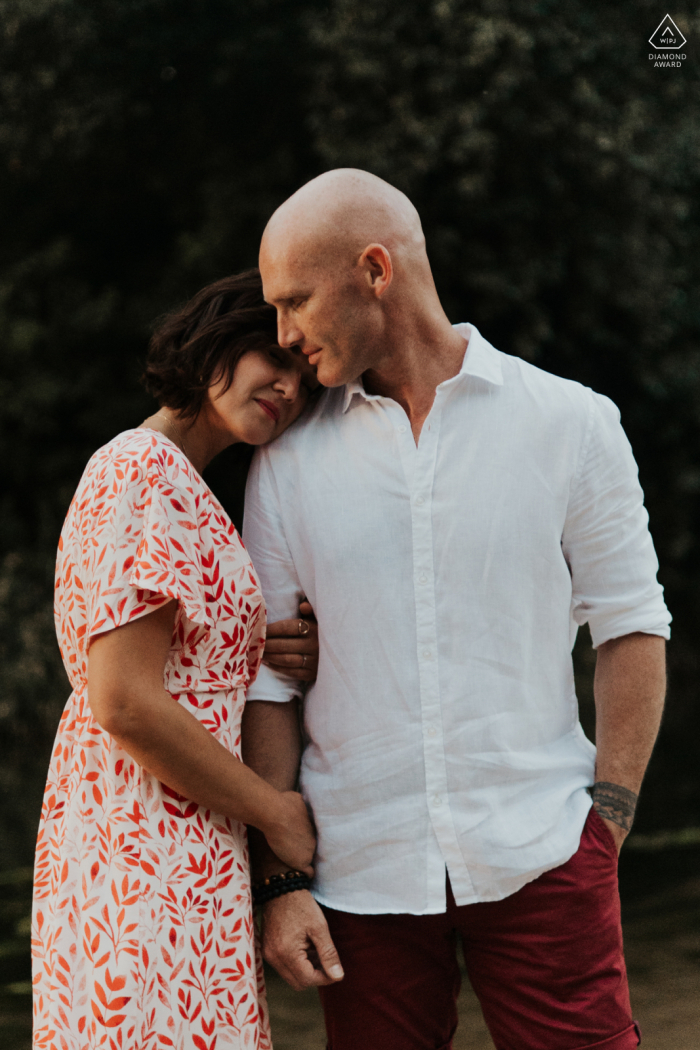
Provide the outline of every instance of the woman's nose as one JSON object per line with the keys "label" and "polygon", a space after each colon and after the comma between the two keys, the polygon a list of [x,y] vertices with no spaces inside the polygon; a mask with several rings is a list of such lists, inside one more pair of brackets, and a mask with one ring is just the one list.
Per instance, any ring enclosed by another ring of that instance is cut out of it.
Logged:
{"label": "woman's nose", "polygon": [[282,395],[285,399],[291,402],[295,401],[299,394],[301,382],[301,374],[295,369],[288,371],[278,379],[274,386]]}

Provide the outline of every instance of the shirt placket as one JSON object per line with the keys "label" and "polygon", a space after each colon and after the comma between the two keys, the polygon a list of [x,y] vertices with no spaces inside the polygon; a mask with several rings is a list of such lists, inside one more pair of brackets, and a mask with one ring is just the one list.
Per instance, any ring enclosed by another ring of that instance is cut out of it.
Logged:
{"label": "shirt placket", "polygon": [[427,884],[428,911],[440,911],[445,909],[445,867],[449,868],[452,882],[458,882],[462,891],[473,887],[460,850],[449,801],[439,677],[432,501],[444,394],[438,389],[432,409],[423,427],[417,449],[410,429],[404,423],[398,426],[399,442],[409,484],[412,530],[413,576],[416,615],[417,651],[427,805],[435,841],[428,846]]}

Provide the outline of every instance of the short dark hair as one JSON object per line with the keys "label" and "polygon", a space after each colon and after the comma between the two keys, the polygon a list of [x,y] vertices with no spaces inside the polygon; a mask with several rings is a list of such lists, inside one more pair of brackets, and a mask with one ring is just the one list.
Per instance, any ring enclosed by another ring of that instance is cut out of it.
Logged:
{"label": "short dark hair", "polygon": [[224,378],[230,387],[237,362],[246,351],[277,345],[276,310],[264,301],[260,274],[257,268],[216,281],[205,287],[183,306],[160,319],[151,337],[142,381],[161,406],[173,409],[187,419],[195,419],[202,408],[208,387]]}

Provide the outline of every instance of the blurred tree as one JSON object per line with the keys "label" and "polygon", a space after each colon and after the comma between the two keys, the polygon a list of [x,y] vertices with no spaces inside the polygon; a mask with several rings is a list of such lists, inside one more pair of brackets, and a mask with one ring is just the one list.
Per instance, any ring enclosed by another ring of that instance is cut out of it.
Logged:
{"label": "blurred tree", "polygon": [[[302,132],[302,91],[308,91],[309,44],[295,4],[289,0],[198,0],[0,0],[0,227],[0,338],[3,350],[0,377],[0,653],[4,673],[0,682],[0,791],[0,863],[30,859],[50,745],[68,690],[53,636],[51,606],[54,552],[62,519],[89,454],[116,433],[141,421],[151,404],[137,383],[151,321],[213,278],[255,264],[260,231],[272,209],[315,170],[309,161],[309,135]],[[241,458],[234,452],[213,468],[220,494],[240,518]]]}
{"label": "blurred tree", "polygon": [[[317,147],[328,167],[355,166],[372,170],[405,190],[421,212],[440,294],[453,320],[472,319],[496,346],[608,394],[618,404],[639,463],[669,602],[675,617],[670,706],[639,814],[640,825],[671,825],[698,819],[700,797],[696,753],[700,719],[696,702],[699,560],[700,410],[700,219],[698,208],[700,145],[700,79],[697,61],[685,61],[681,68],[654,68],[647,41],[659,21],[659,8],[644,0],[625,0],[613,7],[598,0],[532,3],[528,0],[409,0],[358,5],[351,0],[333,0],[328,11],[312,18],[312,33],[322,55],[309,118]],[[700,21],[687,5],[673,14],[686,36],[697,40]]]}
{"label": "blurred tree", "polygon": [[[136,382],[152,319],[211,279],[254,263],[260,231],[271,210],[303,181],[327,167],[352,164],[373,170],[409,192],[422,213],[440,291],[453,319],[472,319],[499,348],[591,385],[616,399],[639,459],[675,622],[673,699],[641,816],[650,826],[690,822],[698,804],[694,749],[699,720],[694,707],[698,495],[700,491],[698,435],[698,74],[691,55],[681,69],[653,69],[646,42],[661,16],[648,0],[610,5],[570,0],[566,4],[497,0],[354,4],[346,0],[196,0],[0,0],[0,341],[0,547],[0,743],[4,757],[0,775],[0,864],[29,860],[50,743],[67,690],[51,629],[52,556],[63,516],[86,459],[99,444],[142,419],[149,405]],[[213,467],[214,484],[237,517],[244,456]],[[673,15],[691,41],[700,27],[684,8]]]}

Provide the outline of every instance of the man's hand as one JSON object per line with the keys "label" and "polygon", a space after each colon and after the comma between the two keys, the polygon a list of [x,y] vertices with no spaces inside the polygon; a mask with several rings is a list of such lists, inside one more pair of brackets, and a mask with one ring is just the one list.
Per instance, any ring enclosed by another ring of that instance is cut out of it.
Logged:
{"label": "man's hand", "polygon": [[618,856],[626,838],[629,833],[613,822],[602,816],[604,822],[612,834],[617,850]]}
{"label": "man's hand", "polygon": [[263,906],[262,934],[263,956],[294,990],[300,991],[310,987],[329,985],[343,979],[343,970],[335,947],[331,939],[326,920],[320,907],[309,892],[301,890],[273,899]]}

